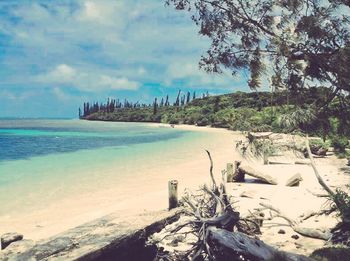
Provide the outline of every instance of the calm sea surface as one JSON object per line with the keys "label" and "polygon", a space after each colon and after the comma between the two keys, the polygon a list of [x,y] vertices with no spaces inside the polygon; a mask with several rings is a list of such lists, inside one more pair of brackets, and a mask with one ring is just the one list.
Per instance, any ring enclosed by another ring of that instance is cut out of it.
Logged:
{"label": "calm sea surface", "polygon": [[0,120],[0,215],[8,214],[19,209],[23,211],[43,208],[52,201],[113,186],[129,176],[139,171],[141,176],[140,168],[146,168],[151,164],[165,164],[166,158],[178,149],[183,148],[201,137],[202,133],[179,130],[155,125],[134,123],[93,122],[74,120]]}

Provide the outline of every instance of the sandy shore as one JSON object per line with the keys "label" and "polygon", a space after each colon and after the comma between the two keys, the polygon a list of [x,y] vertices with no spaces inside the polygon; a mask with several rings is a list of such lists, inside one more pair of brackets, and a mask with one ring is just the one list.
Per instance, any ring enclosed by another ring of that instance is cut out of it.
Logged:
{"label": "sandy shore", "polygon": [[[266,203],[279,209],[286,216],[296,221],[301,219],[301,217],[313,212],[317,212],[330,206],[331,202],[326,198],[322,197],[318,197],[312,194],[326,194],[318,183],[311,166],[307,165],[262,165],[252,162],[251,166],[271,175],[277,179],[279,183],[277,186],[269,185],[246,183],[228,183],[229,193],[237,197],[236,209],[243,215],[248,215],[251,210],[263,208],[258,203]],[[291,229],[287,221],[281,218],[276,217],[271,220],[264,221],[264,224],[261,230],[263,234],[258,238],[282,250],[308,255],[325,244],[325,241],[302,236]],[[329,186],[334,190],[338,188],[342,188],[350,182],[350,177],[340,169],[345,167],[345,161],[338,159],[334,156],[324,158],[316,159],[317,168],[319,169],[320,174]],[[339,220],[334,213],[330,215],[315,216],[301,223],[301,227],[323,229],[331,229],[337,224]],[[296,173],[300,173],[303,179],[298,187],[289,187],[285,186],[285,181]],[[265,216],[268,217],[274,213],[264,209]],[[297,235],[297,239],[293,238],[292,235]],[[241,197],[245,194],[250,197]]]}
{"label": "sandy shore", "polygon": [[[135,162],[135,164],[140,163],[139,173],[135,173],[135,178],[129,177],[117,184],[112,188],[101,188],[97,191],[84,193],[80,195],[53,202],[44,208],[33,211],[0,217],[0,234],[13,231],[24,234],[25,238],[36,240],[49,237],[89,221],[114,212],[123,213],[140,213],[146,211],[166,209],[168,205],[167,186],[168,181],[174,179],[179,180],[179,194],[183,193],[185,188],[197,188],[200,183],[209,182],[209,161],[204,149],[211,151],[215,164],[214,169],[218,173],[234,158],[233,149],[234,141],[240,137],[240,133],[235,133],[222,129],[181,125],[176,125],[176,129],[196,131],[209,133],[209,137],[189,144],[194,148],[181,148],[170,154],[167,150],[163,155],[157,152],[149,163]],[[155,127],[170,128],[169,124],[151,124]]]}
{"label": "sandy shore", "polygon": [[[114,212],[130,214],[153,210],[166,209],[168,204],[167,193],[167,181],[174,179],[179,180],[179,191],[181,196],[185,188],[196,189],[204,183],[209,184],[209,161],[204,149],[210,150],[214,163],[214,172],[219,182],[221,178],[221,170],[226,168],[226,164],[235,160],[244,160],[235,149],[235,143],[243,137],[241,133],[220,129],[182,125],[175,125],[176,129],[199,131],[210,133],[210,138],[197,145],[195,151],[191,150],[191,154],[185,154],[188,149],[184,148],[174,157],[178,157],[175,166],[172,159],[158,158],[146,169],[141,169],[134,179],[129,179],[115,189],[104,189],[91,195],[87,194],[52,204],[45,209],[31,213],[25,213],[15,218],[2,217],[0,233],[7,232],[4,228],[23,233],[25,237],[35,240],[52,236],[63,231],[107,214]],[[309,192],[319,193],[323,192],[314,175],[311,167],[307,165],[262,165],[261,161],[251,160],[247,162],[253,167],[269,174],[277,179],[279,184],[275,186],[250,182],[244,183],[227,183],[227,192],[234,197],[236,202],[234,206],[243,216],[256,208],[261,208],[260,202],[268,203],[279,208],[290,218],[297,219],[303,214],[320,210],[330,202],[323,198],[316,197]],[[303,254],[307,254],[324,245],[324,241],[300,236],[297,240],[291,237],[296,234],[288,225],[286,221],[280,218],[275,218],[264,222],[261,239],[281,249]],[[334,189],[349,184],[350,176],[339,169],[345,167],[345,160],[336,159],[334,155],[323,159],[315,159],[321,174],[329,185]],[[338,222],[335,215],[310,218],[305,224],[306,227],[328,228],[332,227]],[[301,173],[303,180],[299,187],[288,187],[284,185],[286,180],[296,173]],[[288,157],[272,159],[276,161],[280,160],[292,162],[296,159],[289,155]],[[169,127],[169,125],[158,124],[157,127]],[[242,193],[249,194],[249,197],[241,197]],[[277,233],[280,229],[284,230],[284,234]]]}

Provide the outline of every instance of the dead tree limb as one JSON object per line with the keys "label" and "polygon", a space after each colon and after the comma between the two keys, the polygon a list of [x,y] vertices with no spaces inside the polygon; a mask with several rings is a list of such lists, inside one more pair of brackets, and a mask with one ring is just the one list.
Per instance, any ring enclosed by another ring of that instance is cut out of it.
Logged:
{"label": "dead tree limb", "polygon": [[316,177],[320,185],[327,191],[330,196],[334,197],[335,193],[329,188],[320,175],[316,167],[314,159],[312,155],[309,143],[308,136],[306,139],[306,146],[310,161]]}
{"label": "dead tree limb", "polygon": [[216,191],[217,189],[217,187],[215,179],[213,173],[213,161],[210,153],[207,149],[206,151],[207,152],[210,162],[210,175],[213,185],[213,191]]}
{"label": "dead tree limb", "polygon": [[258,179],[269,184],[276,185],[278,184],[277,180],[269,175],[265,173],[263,173],[253,168],[248,165],[244,164],[240,164],[238,168],[240,172]]}
{"label": "dead tree limb", "polygon": [[259,260],[263,261],[272,260],[303,261],[309,261],[313,260],[305,256],[298,255],[278,250],[266,244],[262,241],[258,239],[251,238],[243,233],[238,232],[232,233],[226,230],[220,229],[214,227],[210,227],[207,229],[208,233],[208,238],[207,240],[211,249],[214,260],[240,260],[242,259],[233,259],[237,256],[241,256],[244,258],[243,260]]}
{"label": "dead tree limb", "polygon": [[338,197],[336,193],[326,184],[320,175],[317,168],[313,157],[311,153],[308,137],[307,135],[306,140],[306,146],[308,154],[310,159],[311,165],[314,171],[314,173],[320,185],[326,190],[329,195],[329,196],[334,203],[341,215],[343,223],[350,227],[350,214],[346,213],[345,214],[343,210],[344,208],[344,203],[347,204],[340,198],[342,197]]}
{"label": "dead tree limb", "polygon": [[301,227],[299,223],[291,219],[285,215],[277,208],[265,203],[260,203],[260,205],[275,212],[276,212],[277,216],[282,218],[286,220],[289,224],[289,225],[293,230],[301,235],[308,237],[320,239],[325,240],[329,240],[331,236],[330,231],[322,231],[318,229],[316,229]]}

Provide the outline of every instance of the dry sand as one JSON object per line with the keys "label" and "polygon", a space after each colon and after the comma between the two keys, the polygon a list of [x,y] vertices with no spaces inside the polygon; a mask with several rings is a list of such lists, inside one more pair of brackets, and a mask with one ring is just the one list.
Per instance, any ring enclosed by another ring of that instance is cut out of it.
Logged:
{"label": "dry sand", "polygon": [[[190,144],[193,148],[180,147],[178,152],[172,153],[165,151],[163,155],[156,153],[152,161],[143,163],[139,167],[139,173],[135,173],[135,178],[127,178],[110,189],[101,187],[99,191],[87,192],[79,196],[69,197],[63,200],[53,202],[43,209],[0,217],[0,234],[15,231],[24,234],[25,238],[36,240],[49,237],[89,221],[114,212],[130,214],[153,210],[166,209],[168,205],[167,186],[168,181],[174,179],[179,180],[179,193],[181,194],[185,187],[197,188],[200,183],[209,182],[209,161],[204,149],[210,150],[215,162],[215,170],[218,174],[221,169],[225,168],[226,162],[232,161],[234,140],[238,138],[240,134],[221,129],[205,128],[190,126],[178,126],[174,128],[206,132],[210,132],[211,139],[201,139]],[[156,127],[171,127],[168,125],[152,124]]]}
{"label": "dry sand", "polygon": [[[219,182],[221,178],[221,170],[226,168],[226,164],[235,160],[242,160],[241,156],[234,150],[235,142],[243,138],[240,133],[219,129],[180,125],[174,128],[211,132],[214,138],[198,145],[198,151],[192,155],[188,155],[180,161],[181,163],[174,166],[169,158],[169,164],[163,164],[160,170],[156,165],[141,171],[142,175],[138,174],[137,179],[129,181],[116,191],[111,191],[102,190],[91,197],[81,197],[55,203],[43,210],[32,213],[24,213],[16,219],[2,219],[2,226],[11,227],[11,231],[22,233],[28,238],[35,240],[51,236],[68,229],[112,212],[136,213],[167,208],[167,180],[175,179],[179,181],[179,191],[181,196],[185,188],[196,189],[201,185],[205,183],[209,184],[209,161],[204,149],[208,149],[211,153],[214,161],[214,172]],[[319,210],[328,205],[327,200],[313,196],[309,191],[317,193],[323,193],[309,165],[263,165],[260,161],[250,160],[249,165],[268,173],[279,181],[279,186],[251,183],[227,183],[227,192],[234,196],[236,201],[234,207],[244,215],[255,208],[260,208],[259,203],[266,202],[279,208],[288,216],[294,219],[305,213]],[[285,221],[279,218],[275,218],[270,221],[265,221],[260,238],[266,242],[284,250],[306,254],[323,245],[325,241],[307,238],[299,235],[299,239],[290,238],[296,233],[287,226]],[[338,168],[345,167],[345,160],[340,160],[332,156],[322,159],[315,159],[321,174],[330,186],[335,188],[349,184],[349,176]],[[333,227],[337,222],[337,218],[333,215],[312,218],[304,224],[308,227]],[[288,187],[284,186],[286,179],[299,172],[303,179],[299,187]],[[252,198],[239,197],[244,191],[252,195]],[[293,162],[295,158],[289,157],[282,159],[273,159]],[[285,235],[277,233],[281,228],[286,231]]]}
{"label": "dry sand", "polygon": [[[242,183],[226,183],[227,193],[234,198],[234,209],[240,212],[241,216],[248,216],[255,210],[262,210],[267,218],[274,213],[263,208],[259,203],[266,203],[279,209],[286,216],[294,220],[300,220],[302,216],[328,208],[331,203],[327,198],[322,197],[318,197],[312,194],[325,194],[325,191],[320,186],[310,165],[302,165],[294,164],[295,161],[301,159],[294,153],[290,151],[288,152],[283,152],[283,156],[270,157],[270,161],[288,163],[290,164],[267,165],[263,165],[262,160],[256,160],[251,157],[242,159],[240,155],[236,152],[232,152],[231,163],[234,160],[241,160],[255,169],[268,174],[278,180],[278,185],[272,185],[257,183],[256,179],[246,176],[246,181]],[[289,226],[287,221],[279,217],[275,217],[270,220],[265,221],[261,229],[262,235],[257,236],[263,241],[281,250],[307,255],[311,254],[314,250],[324,246],[326,242],[323,240],[305,237],[297,233]],[[329,186],[334,190],[338,188],[346,189],[345,185],[350,183],[350,167],[346,167],[346,160],[338,159],[333,154],[324,158],[319,158],[315,159],[316,164],[320,174]],[[335,214],[327,215],[315,216],[306,220],[301,223],[301,227],[323,229],[331,229],[339,222],[339,218]],[[285,186],[287,180],[296,173],[300,173],[303,180],[298,187],[289,187]],[[186,244],[181,243],[175,249],[181,251],[188,249]],[[283,135],[284,139],[294,140],[293,136]],[[169,241],[170,249],[174,249],[172,245],[170,236]],[[221,167],[223,163],[221,157],[218,161]],[[216,172],[218,178],[221,172]],[[304,138],[297,138],[298,142]],[[295,234],[298,238],[292,238]],[[168,247],[166,241],[164,247]],[[283,229],[283,233],[278,232]],[[159,236],[155,234],[155,239]]]}

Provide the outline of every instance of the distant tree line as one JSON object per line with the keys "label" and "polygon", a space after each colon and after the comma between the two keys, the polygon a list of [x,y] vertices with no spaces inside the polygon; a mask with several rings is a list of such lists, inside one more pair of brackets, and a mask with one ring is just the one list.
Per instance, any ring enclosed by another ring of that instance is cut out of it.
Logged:
{"label": "distant tree line", "polygon": [[[153,107],[153,114],[157,114],[159,108],[172,106],[177,107],[184,106],[197,98],[195,90],[191,95],[190,91],[185,92],[185,93],[179,90],[175,100],[176,101],[171,104],[169,100],[169,95],[163,96],[159,102],[157,96],[154,100],[152,104],[146,104],[144,103],[140,104],[138,100],[137,102],[132,102],[126,99],[122,101],[119,99],[112,99],[108,98],[106,103],[92,102],[84,102],[83,107],[83,111],[79,106],[79,118],[84,118],[92,114],[101,112],[106,113],[112,113],[119,109],[126,109],[149,108]],[[209,92],[207,91],[206,93],[202,93],[201,98],[209,97]]]}

